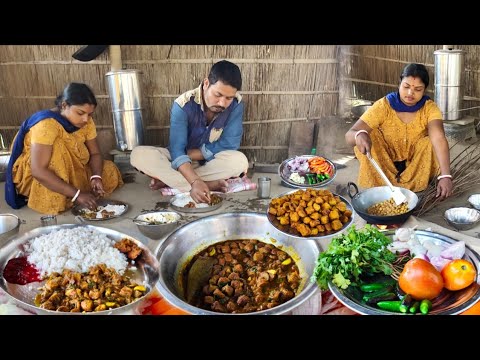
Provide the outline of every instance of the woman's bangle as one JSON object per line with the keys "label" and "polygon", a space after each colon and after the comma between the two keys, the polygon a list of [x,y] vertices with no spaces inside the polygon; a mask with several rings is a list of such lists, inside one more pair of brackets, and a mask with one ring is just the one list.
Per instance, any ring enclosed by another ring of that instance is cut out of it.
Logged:
{"label": "woman's bangle", "polygon": [[195,179],[190,183],[190,184],[192,187],[194,183],[198,180],[200,180],[200,177],[199,177]]}
{"label": "woman's bangle", "polygon": [[357,136],[361,133],[366,133],[368,136],[368,131],[361,129],[363,130],[358,130],[355,134],[354,139],[356,142]]}
{"label": "woman's bangle", "polygon": [[444,178],[448,178],[452,179],[452,175],[441,175],[437,177],[437,180],[440,180]]}
{"label": "woman's bangle", "polygon": [[80,189],[78,189],[76,193],[72,199],[71,202],[74,203],[80,194]]}
{"label": "woman's bangle", "polygon": [[90,177],[90,181],[91,181],[96,178],[102,180],[102,177],[99,175],[93,175]]}

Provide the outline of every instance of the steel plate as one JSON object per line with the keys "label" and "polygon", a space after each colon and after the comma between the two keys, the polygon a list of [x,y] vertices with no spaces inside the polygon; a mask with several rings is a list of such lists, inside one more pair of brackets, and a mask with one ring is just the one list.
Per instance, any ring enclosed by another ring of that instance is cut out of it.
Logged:
{"label": "steel plate", "polygon": [[10,259],[20,257],[24,255],[24,246],[31,240],[39,236],[47,234],[55,230],[83,227],[97,231],[106,235],[117,242],[124,238],[129,238],[143,250],[142,255],[137,259],[133,265],[129,262],[127,272],[131,279],[145,286],[148,290],[143,297],[133,303],[111,310],[87,313],[85,314],[118,314],[131,311],[141,304],[143,299],[147,298],[148,294],[154,289],[155,285],[159,278],[159,262],[150,250],[144,244],[128,235],[111,229],[89,225],[64,224],[37,228],[26,233],[21,236],[11,239],[4,247],[0,248],[0,288],[4,290],[16,303],[20,307],[32,312],[40,314],[82,314],[80,313],[73,313],[59,312],[42,309],[34,305],[34,300],[38,287],[42,286],[44,282],[36,282],[24,285],[11,284],[6,281],[3,276],[3,271],[7,263]]}
{"label": "steel plate", "polygon": [[[278,169],[278,173],[282,180],[287,186],[295,188],[320,188],[325,186],[332,182],[336,176],[337,170],[335,164],[327,158],[323,157],[333,168],[333,175],[328,179],[320,183],[315,184],[311,185],[307,184],[301,184],[288,180],[292,172],[287,168],[287,163],[296,158],[292,157],[283,161],[280,165]],[[296,157],[309,158],[320,156],[318,155],[302,155]]]}
{"label": "steel plate", "polygon": [[185,192],[185,193],[178,194],[173,197],[170,201],[170,205],[174,210],[185,213],[201,213],[210,212],[218,209],[223,205],[223,201],[225,196],[224,193],[216,192],[211,192],[211,193],[219,196],[221,200],[219,203],[211,206],[206,207],[194,208],[178,207],[180,206],[173,205],[174,202],[178,200],[183,200],[186,198],[191,198],[189,192]]}
{"label": "steel plate", "polygon": [[[432,301],[432,309],[428,315],[451,315],[458,314],[468,309],[480,300],[480,287],[479,283],[480,257],[478,253],[466,245],[465,254],[463,258],[471,262],[475,266],[477,273],[477,281],[466,288],[458,291],[451,291],[443,289],[441,294]],[[332,283],[329,283],[329,288],[339,301],[347,307],[356,312],[365,315],[408,315],[406,314],[391,312],[370,306],[362,303],[349,294]],[[448,245],[453,244],[458,241],[451,238],[437,233],[421,230],[417,230],[415,233],[420,243],[429,240],[439,245]],[[383,233],[392,239],[394,230]]]}
{"label": "steel plate", "polygon": [[[342,232],[349,227],[352,223],[355,215],[355,211],[349,201],[345,198],[339,195],[332,192],[333,196],[337,196],[347,205],[347,209],[351,211],[352,213],[349,221],[343,225],[341,229],[337,231],[328,231],[321,233],[324,235],[306,236],[302,236],[296,229],[292,229],[289,225],[281,225],[279,221],[276,216],[269,213],[268,209],[271,205],[271,201],[267,209],[267,217],[270,223],[278,230],[284,234],[290,236],[294,237],[298,239],[307,240],[328,238]],[[277,198],[294,193],[300,189],[295,189],[284,193],[274,198]]]}
{"label": "steel plate", "polygon": [[129,207],[127,203],[121,201],[110,199],[100,199],[95,202],[97,202],[97,206],[118,205],[123,205],[125,206],[125,210],[120,214],[111,216],[104,218],[89,218],[85,216],[85,210],[89,210],[88,209],[81,205],[77,205],[73,207],[71,211],[74,216],[79,216],[83,219],[87,221],[102,221],[109,220],[115,218],[117,218],[121,216],[127,212]]}

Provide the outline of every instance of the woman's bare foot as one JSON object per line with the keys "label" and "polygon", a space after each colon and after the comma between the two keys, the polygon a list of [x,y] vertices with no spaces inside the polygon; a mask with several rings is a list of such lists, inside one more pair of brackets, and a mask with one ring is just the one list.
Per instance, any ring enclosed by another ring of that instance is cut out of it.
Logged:
{"label": "woman's bare foot", "polygon": [[160,180],[153,178],[152,178],[149,185],[150,189],[154,190],[158,190],[166,186],[167,185]]}
{"label": "woman's bare foot", "polygon": [[216,191],[224,193],[226,193],[228,189],[228,183],[224,180],[215,180],[213,181],[205,181],[210,191]]}

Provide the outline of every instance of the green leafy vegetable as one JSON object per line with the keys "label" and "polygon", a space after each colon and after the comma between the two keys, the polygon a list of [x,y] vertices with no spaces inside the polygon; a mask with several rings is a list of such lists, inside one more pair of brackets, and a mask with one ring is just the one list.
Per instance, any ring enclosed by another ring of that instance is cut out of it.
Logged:
{"label": "green leafy vegetable", "polygon": [[389,238],[380,232],[377,228],[367,224],[363,229],[357,230],[354,224],[347,232],[333,238],[327,250],[319,255],[311,280],[316,282],[321,290],[327,290],[329,281],[331,281],[340,288],[345,289],[351,284],[355,284],[359,282],[359,278],[361,274],[365,274],[382,273],[386,275],[392,274],[393,264],[397,257],[394,253],[387,249],[387,245],[392,242]]}

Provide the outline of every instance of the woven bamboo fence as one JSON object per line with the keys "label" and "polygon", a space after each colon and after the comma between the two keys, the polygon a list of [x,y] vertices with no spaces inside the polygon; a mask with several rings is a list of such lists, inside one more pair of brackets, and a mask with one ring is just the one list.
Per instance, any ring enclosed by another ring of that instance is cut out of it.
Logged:
{"label": "woven bamboo fence", "polygon": [[[142,109],[147,145],[166,146],[168,142],[170,108],[175,98],[183,92],[197,87],[206,76],[212,64],[220,59],[227,59],[238,64],[242,72],[243,80],[242,94],[245,101],[244,132],[241,149],[253,163],[278,163],[287,157],[291,125],[297,122],[321,121],[326,117],[344,114],[348,100],[352,98],[376,100],[398,87],[400,71],[407,62],[419,62],[426,65],[431,75],[430,94],[433,98],[433,52],[442,47],[433,45],[378,45],[374,46],[294,45],[192,45],[121,45],[123,68],[142,70]],[[105,75],[110,69],[108,51],[89,62],[79,62],[71,56],[81,45],[30,45],[12,46],[0,46],[0,131],[9,145],[22,121],[38,110],[53,107],[54,99],[68,82],[77,81],[89,84],[97,96],[98,106],[94,116],[102,151],[106,155],[116,147],[109,96],[106,87]],[[463,108],[480,106],[479,70],[480,46],[465,46],[454,46],[465,51],[465,86]],[[478,116],[478,109],[473,109],[465,114]]]}
{"label": "woven bamboo fence", "polygon": [[[434,51],[442,49],[442,45],[373,45],[365,46],[355,45],[347,49],[342,47],[340,56],[342,65],[342,88],[347,94],[345,98],[361,99],[374,101],[397,89],[399,84],[401,71],[406,64],[414,62],[424,64],[428,69],[430,77],[430,83],[427,94],[434,99]],[[480,110],[480,45],[454,45],[454,48],[464,50],[465,69],[464,86],[464,97],[462,103],[462,109],[473,109],[464,111],[461,115],[469,115],[479,118]]]}
{"label": "woven bamboo fence", "polygon": [[[238,64],[242,72],[243,80],[242,94],[245,101],[244,132],[241,149],[251,161],[266,163],[280,162],[287,156],[290,130],[292,123],[300,121],[314,121],[336,113],[338,100],[337,46],[262,45],[242,46],[179,46],[175,45],[155,46],[121,45],[123,68],[140,70],[142,83],[142,109],[147,145],[166,146],[168,142],[170,108],[175,98],[183,92],[197,87],[207,75],[212,63],[222,59],[227,59]],[[98,106],[94,116],[97,126],[102,151],[105,155],[116,146],[110,103],[106,87],[105,75],[110,69],[108,51],[89,62],[80,62],[70,57],[81,45],[58,46],[57,45],[0,46],[0,79],[2,83],[0,90],[0,130],[9,145],[22,121],[37,110],[53,107],[54,99],[68,82],[75,81],[87,83],[97,96]]]}

